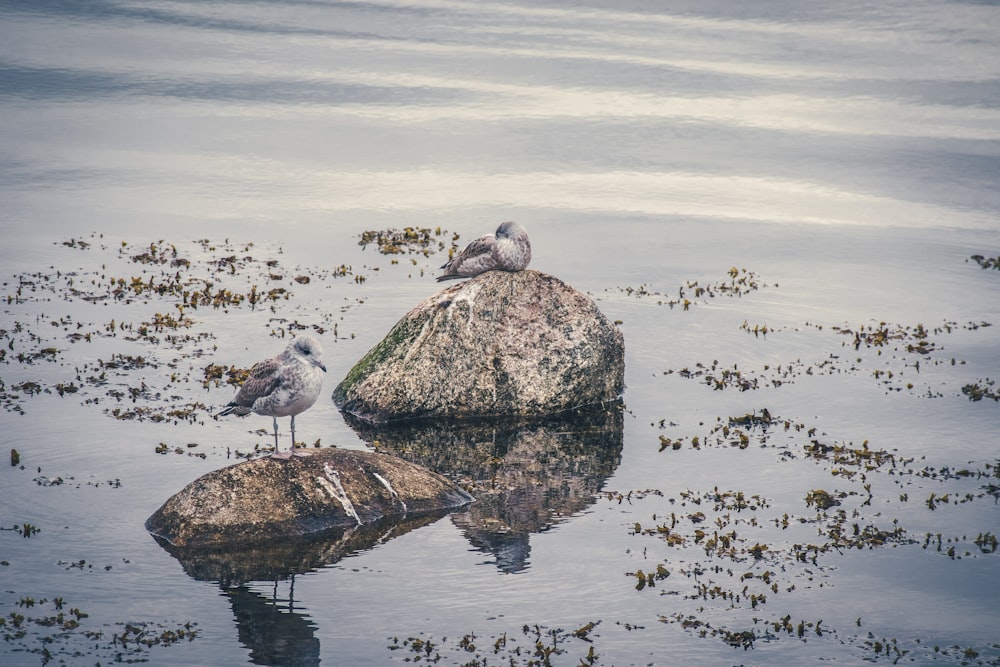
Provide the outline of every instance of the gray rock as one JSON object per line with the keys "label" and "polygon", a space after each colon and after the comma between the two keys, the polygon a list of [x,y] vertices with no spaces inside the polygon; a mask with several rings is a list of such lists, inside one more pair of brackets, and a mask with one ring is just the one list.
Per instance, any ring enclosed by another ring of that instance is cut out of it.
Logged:
{"label": "gray rock", "polygon": [[196,547],[233,543],[258,543],[279,538],[308,535],[339,528],[360,526],[391,517],[415,516],[464,505],[472,501],[473,497],[445,478],[422,467],[392,456],[362,451],[335,449],[318,449],[286,461],[267,458],[244,462],[203,475],[166,501],[146,522],[147,530],[173,546]]}
{"label": "gray rock", "polygon": [[517,417],[532,418],[617,399],[624,389],[624,342],[620,330],[607,320],[591,299],[556,278],[536,271],[527,270],[514,273],[490,271],[434,294],[403,317],[382,340],[359,361],[336,388],[332,397],[341,410],[373,424],[417,418]]}

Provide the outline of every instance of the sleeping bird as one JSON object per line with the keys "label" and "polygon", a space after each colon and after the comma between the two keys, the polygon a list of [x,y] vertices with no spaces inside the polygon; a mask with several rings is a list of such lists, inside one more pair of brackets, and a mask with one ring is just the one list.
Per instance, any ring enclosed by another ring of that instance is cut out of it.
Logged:
{"label": "sleeping bird", "polygon": [[510,221],[501,223],[494,234],[488,234],[473,241],[457,255],[441,267],[445,272],[436,278],[438,282],[447,280],[469,278],[491,270],[499,270],[515,272],[525,269],[531,260],[531,248],[526,229],[517,222]]}

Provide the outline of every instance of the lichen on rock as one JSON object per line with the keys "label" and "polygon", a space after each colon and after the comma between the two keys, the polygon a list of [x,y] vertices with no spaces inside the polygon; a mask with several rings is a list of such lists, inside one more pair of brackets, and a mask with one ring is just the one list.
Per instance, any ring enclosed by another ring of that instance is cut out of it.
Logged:
{"label": "lichen on rock", "polygon": [[421,418],[537,417],[618,399],[624,388],[624,342],[620,330],[607,320],[590,298],[550,275],[530,270],[513,273],[489,271],[431,296],[408,313],[350,371],[334,391],[333,399],[341,410],[373,424]]}

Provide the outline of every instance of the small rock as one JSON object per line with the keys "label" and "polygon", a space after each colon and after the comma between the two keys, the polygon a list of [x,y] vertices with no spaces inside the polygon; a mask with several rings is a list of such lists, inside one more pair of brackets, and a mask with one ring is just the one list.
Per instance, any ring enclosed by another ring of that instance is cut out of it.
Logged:
{"label": "small rock", "polygon": [[365,525],[389,517],[415,516],[464,505],[472,501],[473,497],[445,478],[422,467],[391,456],[356,450],[323,449],[309,451],[309,455],[285,460],[265,458],[244,462],[203,475],[166,501],[146,522],[147,531],[174,546],[189,547],[237,543],[257,543],[284,537],[309,535],[337,528]]}

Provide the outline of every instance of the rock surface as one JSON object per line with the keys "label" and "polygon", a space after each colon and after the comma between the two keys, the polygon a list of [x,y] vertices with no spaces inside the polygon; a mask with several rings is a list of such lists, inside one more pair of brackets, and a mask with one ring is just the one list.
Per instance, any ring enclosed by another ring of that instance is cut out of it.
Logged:
{"label": "rock surface", "polygon": [[335,449],[319,449],[286,461],[264,458],[241,463],[203,475],[166,501],[145,523],[148,531],[172,545],[182,547],[200,547],[232,543],[257,543],[280,538],[314,534],[333,529],[365,525],[390,517],[414,516],[462,506],[472,501],[473,497],[445,478],[422,467],[392,456],[362,451]]}
{"label": "rock surface", "polygon": [[402,318],[381,342],[363,357],[336,388],[332,397],[340,409],[371,424],[418,418],[537,417],[618,399],[624,388],[624,337],[589,298],[554,277],[528,269],[514,273],[490,271],[432,295]]}

